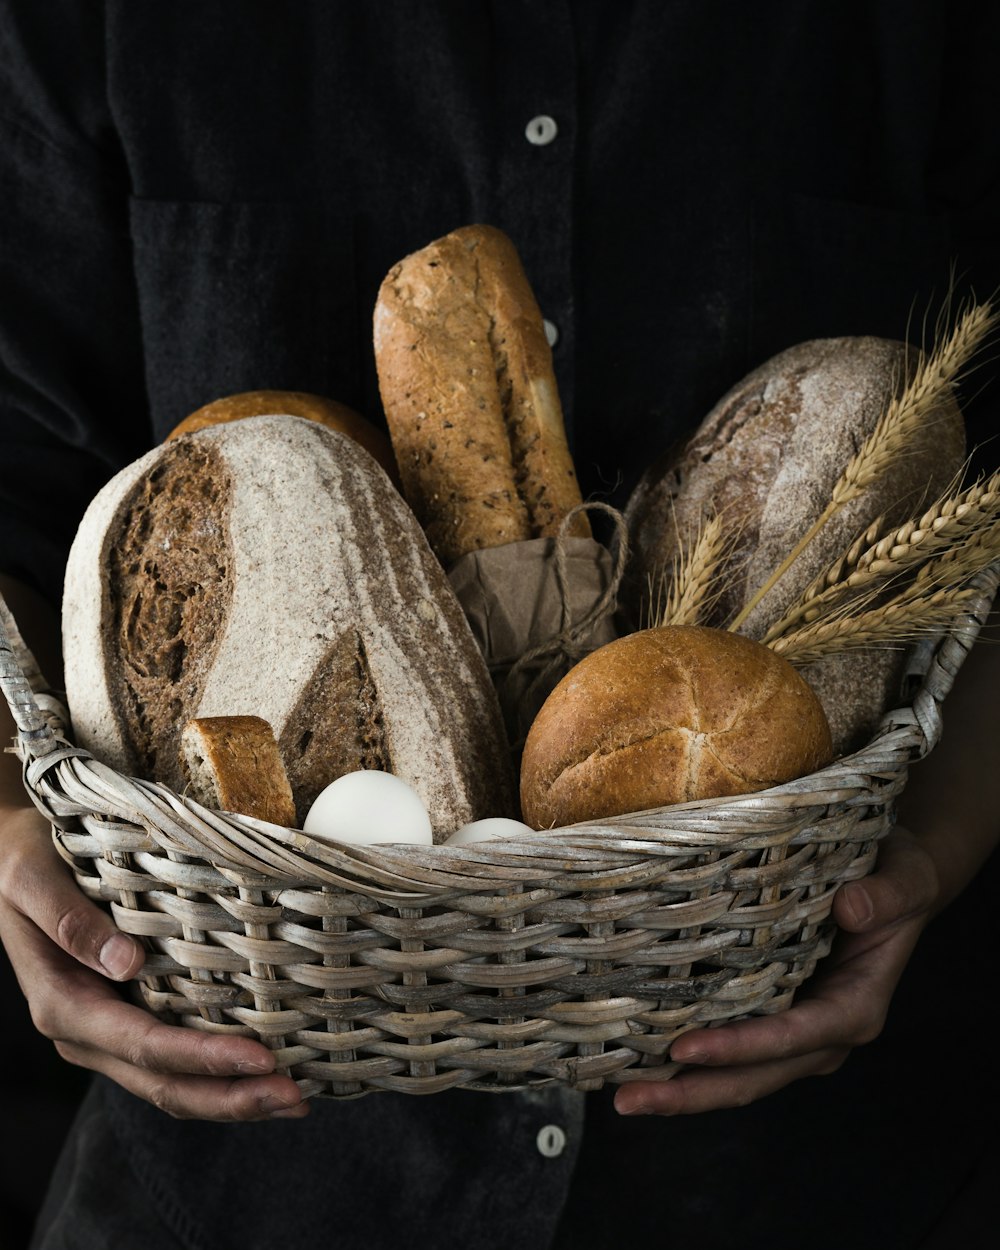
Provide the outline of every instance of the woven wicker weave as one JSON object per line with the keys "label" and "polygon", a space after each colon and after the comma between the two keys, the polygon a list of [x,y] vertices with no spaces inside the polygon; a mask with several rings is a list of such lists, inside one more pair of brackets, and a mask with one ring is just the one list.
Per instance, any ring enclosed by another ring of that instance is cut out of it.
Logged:
{"label": "woven wicker weave", "polygon": [[299,832],[207,809],[156,784],[120,775],[65,740],[65,714],[43,685],[5,607],[0,615],[0,682],[17,721],[27,791],[54,826],[55,844],[86,894],[108,906],[121,929],[142,939],[149,954],[135,993],[170,1022],[263,1039],[306,1095],[353,1097],[381,1089],[424,1095],[456,1087],[498,1091],[558,1081],[580,1088],[671,1077],[670,1044],[682,1032],[707,1023],[784,1010],[831,944],[830,907],[838,884],[869,873],[912,761],[928,753],[941,733],[940,706],[989,609],[1000,575],[994,566],[976,583],[979,597],[948,634],[915,650],[909,703],[888,715],[867,747],[814,774],[761,793],[684,805],[467,847],[334,847],[317,844]]}

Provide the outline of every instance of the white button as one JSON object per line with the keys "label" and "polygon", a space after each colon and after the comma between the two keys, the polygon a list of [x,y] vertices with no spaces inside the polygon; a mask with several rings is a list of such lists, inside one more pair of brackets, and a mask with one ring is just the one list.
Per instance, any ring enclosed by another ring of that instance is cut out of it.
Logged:
{"label": "white button", "polygon": [[547,1125],[540,1130],[536,1139],[537,1148],[544,1157],[550,1158],[559,1157],[565,1148],[567,1140],[564,1130],[556,1125]]}
{"label": "white button", "polygon": [[559,331],[555,324],[547,319],[543,319],[543,325],[545,336],[550,347],[554,347],[558,341],[559,337]]}
{"label": "white button", "polygon": [[530,120],[526,127],[525,132],[527,138],[533,145],[547,145],[555,139],[558,133],[558,126],[554,119],[547,115],[538,115]]}

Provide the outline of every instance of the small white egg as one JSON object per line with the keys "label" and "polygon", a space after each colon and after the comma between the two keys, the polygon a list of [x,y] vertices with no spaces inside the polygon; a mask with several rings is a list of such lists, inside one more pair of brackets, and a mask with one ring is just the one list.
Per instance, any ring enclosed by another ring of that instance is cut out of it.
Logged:
{"label": "small white egg", "polygon": [[407,843],[433,844],[431,821],[426,808],[414,788],[397,776],[378,770],[359,770],[339,777],[320,792],[307,813],[303,826],[303,831],[318,840],[348,842],[359,845],[382,843]]}
{"label": "small white egg", "polygon": [[502,817],[490,817],[467,823],[450,835],[446,841],[446,845],[464,845],[480,841],[507,837],[527,832],[534,832],[530,826],[519,821]]}

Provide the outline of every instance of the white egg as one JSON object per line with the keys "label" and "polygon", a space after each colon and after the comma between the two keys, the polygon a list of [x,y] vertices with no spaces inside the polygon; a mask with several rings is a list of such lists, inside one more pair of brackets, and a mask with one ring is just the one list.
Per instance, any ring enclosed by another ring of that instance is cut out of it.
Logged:
{"label": "white egg", "polygon": [[465,824],[448,837],[446,841],[447,845],[463,845],[480,841],[506,837],[527,832],[534,832],[530,826],[519,821],[502,817],[491,817],[482,819]]}
{"label": "white egg", "polygon": [[320,792],[307,813],[302,829],[317,840],[348,842],[360,845],[403,842],[429,844],[433,842],[431,821],[426,808],[413,787],[395,775],[378,770],[362,770],[342,775]]}

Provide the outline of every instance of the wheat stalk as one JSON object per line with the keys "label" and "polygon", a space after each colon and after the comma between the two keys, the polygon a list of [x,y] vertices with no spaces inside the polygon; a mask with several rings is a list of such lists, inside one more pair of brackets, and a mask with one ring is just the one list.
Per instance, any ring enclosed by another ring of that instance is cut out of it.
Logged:
{"label": "wheat stalk", "polygon": [[951,335],[919,363],[912,380],[899,395],[894,395],[872,432],[846,467],[832,494],[831,502],[839,507],[855,498],[890,467],[915,434],[940,407],[986,337],[997,326],[997,313],[988,304],[973,304],[961,314]]}
{"label": "wheat stalk", "polygon": [[963,605],[978,595],[975,589],[950,587],[939,589],[927,595],[903,597],[869,610],[836,618],[819,620],[771,642],[770,648],[796,665],[803,665],[844,650],[887,643],[903,646],[929,633],[936,633],[951,626]]}
{"label": "wheat stalk", "polygon": [[[975,572],[1000,554],[1000,472],[957,493],[944,495],[921,515],[883,534],[884,521],[880,518],[837,560],[805,589],[798,602],[770,628],[762,640],[768,643],[786,633],[800,622],[810,622],[829,612],[832,606],[845,598],[891,582],[916,570],[919,579],[939,575],[939,569],[931,573],[933,557],[943,553],[950,564],[943,566],[947,578],[960,559]],[[963,580],[967,573],[958,572],[950,580]]]}
{"label": "wheat stalk", "polygon": [[900,392],[897,388],[874,428],[847,465],[833,489],[830,500],[819,517],[729,624],[729,630],[736,630],[832,517],[886,471],[908,449],[915,433],[932,420],[954,385],[988,335],[997,326],[998,316],[989,303],[973,303],[960,316],[950,335],[928,355],[922,357],[911,380]]}
{"label": "wheat stalk", "polygon": [[661,577],[651,608],[651,626],[655,628],[667,625],[697,624],[704,620],[710,608],[723,589],[723,581],[719,574],[734,541],[733,536],[726,533],[721,515],[714,515],[698,529],[693,542],[683,545],[673,561],[669,581]]}

